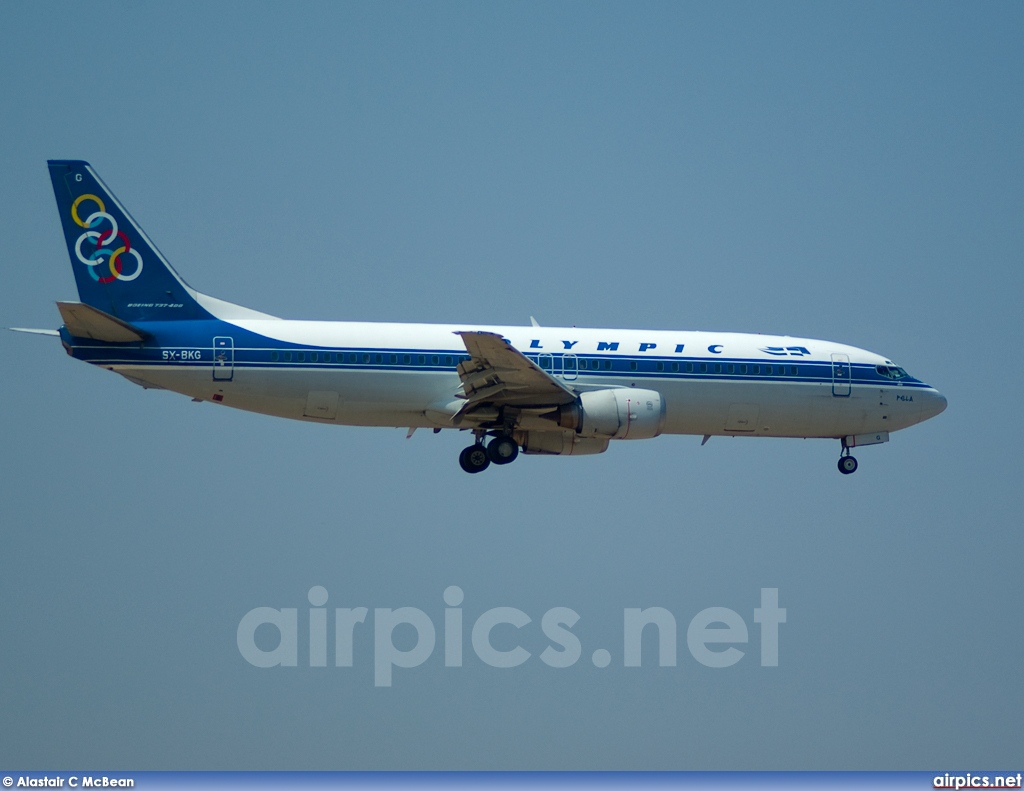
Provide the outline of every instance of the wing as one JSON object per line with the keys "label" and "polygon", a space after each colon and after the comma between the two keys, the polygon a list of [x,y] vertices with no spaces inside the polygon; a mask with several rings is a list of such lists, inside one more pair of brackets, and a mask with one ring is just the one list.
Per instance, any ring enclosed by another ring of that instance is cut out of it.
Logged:
{"label": "wing", "polygon": [[486,407],[553,408],[575,402],[577,398],[575,392],[543,370],[497,334],[489,332],[465,331],[456,333],[461,337],[471,358],[459,364],[457,369],[462,383],[461,390],[455,395],[464,401],[453,420],[457,424],[461,422],[461,418],[476,409]]}

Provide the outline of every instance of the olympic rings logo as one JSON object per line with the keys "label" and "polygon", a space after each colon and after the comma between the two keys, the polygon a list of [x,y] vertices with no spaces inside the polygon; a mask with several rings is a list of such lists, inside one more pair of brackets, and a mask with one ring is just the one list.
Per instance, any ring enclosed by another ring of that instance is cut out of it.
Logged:
{"label": "olympic rings logo", "polygon": [[[91,277],[99,283],[109,283],[115,280],[128,281],[134,280],[141,274],[143,267],[142,257],[137,251],[132,249],[130,241],[124,232],[120,231],[113,216],[106,212],[104,203],[98,196],[91,194],[83,194],[74,201],[71,208],[71,217],[78,226],[89,229],[78,238],[75,244],[75,252],[79,260],[88,267]],[[122,256],[133,256],[136,264],[135,271],[127,275],[122,270]],[[82,220],[79,211],[80,205],[90,201],[99,208]],[[102,264],[108,264],[110,276],[100,276],[97,267]],[[83,250],[83,244],[88,240],[93,250],[87,256]],[[110,227],[104,231],[96,230],[105,223],[109,223]],[[116,241],[120,241],[121,246],[113,248]]]}

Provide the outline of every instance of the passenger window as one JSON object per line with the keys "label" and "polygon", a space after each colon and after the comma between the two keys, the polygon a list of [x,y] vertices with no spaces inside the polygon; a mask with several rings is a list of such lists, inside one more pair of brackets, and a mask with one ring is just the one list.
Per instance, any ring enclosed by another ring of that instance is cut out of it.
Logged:
{"label": "passenger window", "polygon": [[439,363],[439,356],[435,355],[431,358],[433,366],[434,365],[438,365]]}
{"label": "passenger window", "polygon": [[350,353],[349,356],[349,362],[352,363],[356,363],[358,360],[358,356],[354,353]]}
{"label": "passenger window", "polygon": [[271,351],[271,361],[276,362],[279,360],[279,354],[277,351],[273,351],[272,353]]}
{"label": "passenger window", "polygon": [[453,358],[450,356],[446,356],[445,359],[445,365],[450,367],[454,364],[453,362]]}
{"label": "passenger window", "polygon": [[707,373],[708,371],[708,364],[706,363],[701,363],[700,366],[700,373]]}
{"label": "passenger window", "polygon": [[747,372],[747,366],[745,365],[740,365],[739,368],[739,373],[742,374],[746,374]]}
{"label": "passenger window", "polygon": [[304,362],[305,360],[305,353],[303,352],[298,352],[297,355],[297,361],[300,362]]}
{"label": "passenger window", "polygon": [[693,363],[687,363],[685,367],[686,372],[689,373],[693,373],[694,370]]}
{"label": "passenger window", "polygon": [[664,371],[664,363],[659,361],[656,365],[657,372],[658,371]]}
{"label": "passenger window", "polygon": [[318,354],[317,352],[314,352],[310,353],[310,359],[313,363],[318,361]]}
{"label": "passenger window", "polygon": [[735,372],[735,366],[732,364],[728,364],[727,367],[727,373],[732,374]]}
{"label": "passenger window", "polygon": [[425,363],[425,356],[423,355],[418,355],[417,358],[417,364],[420,365],[424,365]]}
{"label": "passenger window", "polygon": [[768,376],[769,375],[773,374],[773,366],[771,365],[766,365],[765,368],[765,372]]}
{"label": "passenger window", "polygon": [[753,365],[752,368],[752,373],[755,374],[760,374],[760,366],[758,365]]}
{"label": "passenger window", "polygon": [[635,361],[630,361],[630,368],[633,372],[637,370],[637,362]]}
{"label": "passenger window", "polygon": [[678,372],[679,370],[679,363],[673,361],[672,366],[672,371],[674,372]]}
{"label": "passenger window", "polygon": [[283,357],[284,361],[289,362],[292,360],[292,353],[290,352],[284,352]]}
{"label": "passenger window", "polygon": [[791,376],[794,376],[798,375],[798,368],[794,366],[790,366],[789,370]]}
{"label": "passenger window", "polygon": [[610,360],[605,360],[604,363],[604,369],[609,371],[612,367],[612,361]]}
{"label": "passenger window", "polygon": [[714,373],[718,374],[722,373],[722,365],[720,364],[715,364],[714,367]]}
{"label": "passenger window", "polygon": [[411,356],[409,355],[403,355],[403,364],[407,365],[411,364]]}

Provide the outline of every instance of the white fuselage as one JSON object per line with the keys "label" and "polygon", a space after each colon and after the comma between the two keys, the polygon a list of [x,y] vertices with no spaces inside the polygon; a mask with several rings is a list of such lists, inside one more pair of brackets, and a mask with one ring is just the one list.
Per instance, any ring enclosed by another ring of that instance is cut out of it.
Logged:
{"label": "white fuselage", "polygon": [[[214,327],[178,337],[156,331],[149,360],[112,356],[90,360],[139,382],[245,410],[288,418],[346,425],[451,428],[449,408],[461,383],[454,366],[467,353],[456,331],[481,330],[501,334],[510,344],[577,391],[629,387],[659,391],[665,403],[664,433],[793,437],[838,437],[901,429],[932,417],[946,407],[944,396],[913,377],[894,381],[872,372],[893,363],[879,355],[854,347],[821,340],[721,332],[668,331],[300,321],[273,319],[219,320]],[[214,337],[230,339],[231,352],[217,361]]]}

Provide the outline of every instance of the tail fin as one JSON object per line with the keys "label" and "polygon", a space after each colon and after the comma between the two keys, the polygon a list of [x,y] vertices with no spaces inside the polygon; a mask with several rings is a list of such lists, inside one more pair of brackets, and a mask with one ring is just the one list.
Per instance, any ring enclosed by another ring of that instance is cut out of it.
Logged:
{"label": "tail fin", "polygon": [[269,318],[273,317],[200,294],[184,282],[87,162],[75,160],[49,160],[48,165],[51,179],[81,302],[126,322],[149,321],[249,318]]}

